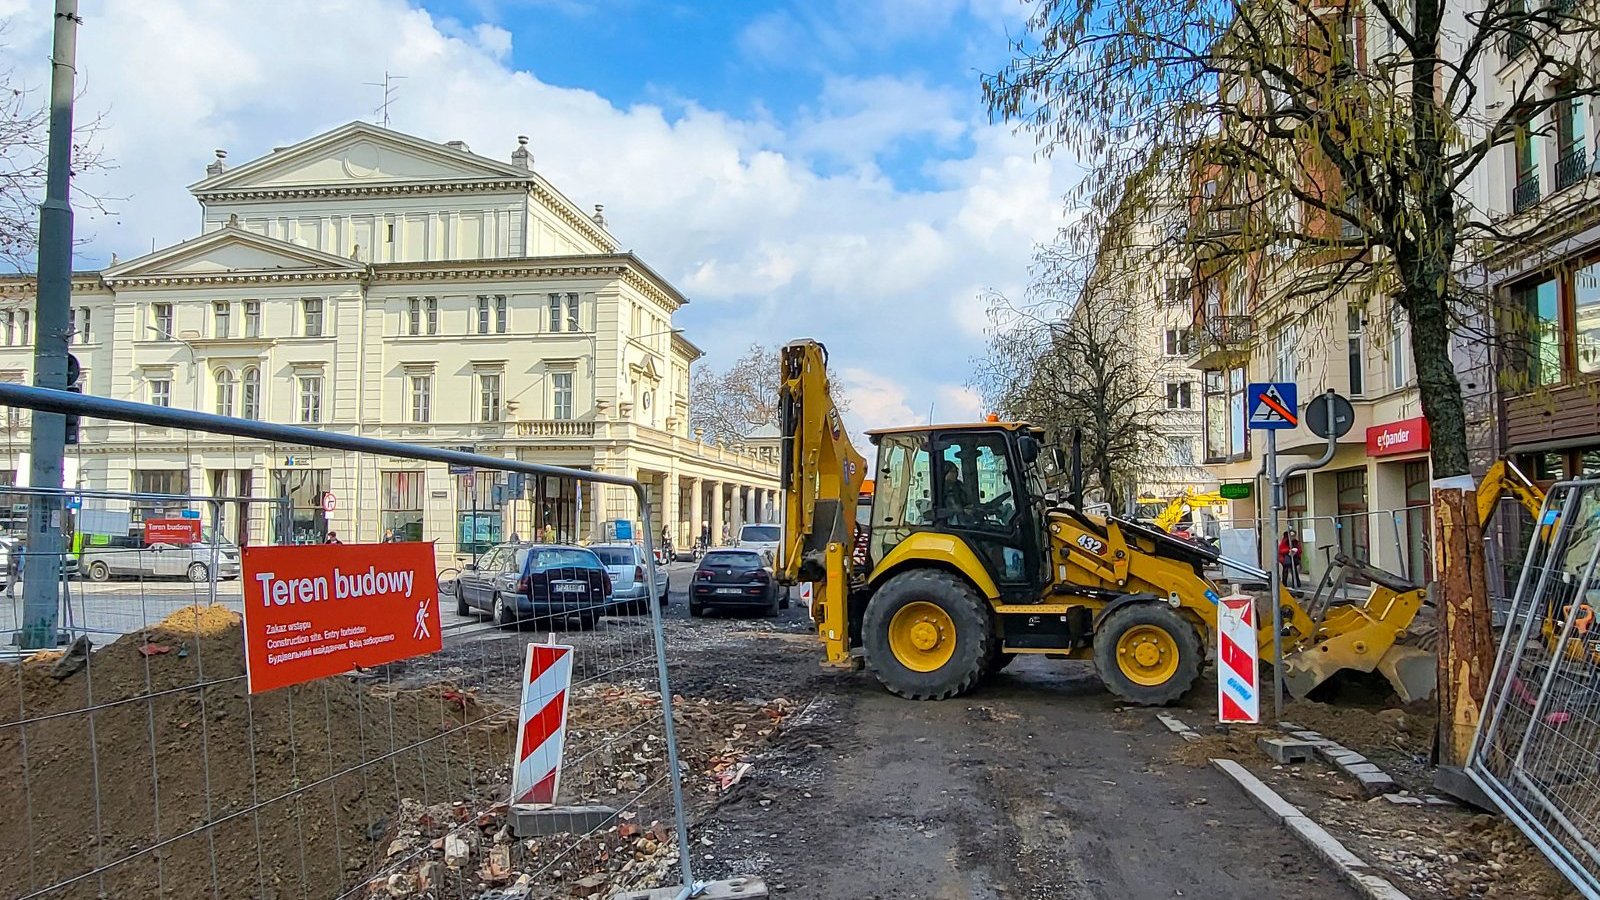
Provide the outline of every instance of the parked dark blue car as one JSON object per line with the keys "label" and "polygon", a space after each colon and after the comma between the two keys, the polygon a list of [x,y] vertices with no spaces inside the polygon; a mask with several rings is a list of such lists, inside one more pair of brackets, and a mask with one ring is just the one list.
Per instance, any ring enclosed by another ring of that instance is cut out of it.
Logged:
{"label": "parked dark blue car", "polygon": [[591,627],[613,604],[613,587],[610,575],[598,557],[589,550],[576,546],[524,543],[495,545],[474,564],[464,566],[457,583],[457,613],[466,616],[477,610],[490,613],[496,625],[509,626],[531,623],[541,625],[574,617],[582,627]]}

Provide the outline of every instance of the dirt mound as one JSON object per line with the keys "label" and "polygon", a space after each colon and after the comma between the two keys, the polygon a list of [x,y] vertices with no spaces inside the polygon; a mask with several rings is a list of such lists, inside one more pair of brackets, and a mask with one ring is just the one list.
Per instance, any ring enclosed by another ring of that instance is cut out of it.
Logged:
{"label": "dirt mound", "polygon": [[397,691],[372,674],[334,678],[251,697],[246,690],[240,618],[224,608],[199,606],[182,609],[144,633],[125,635],[74,667],[56,654],[0,668],[0,758],[9,776],[0,780],[0,844],[19,852],[0,854],[0,895],[17,896],[77,878],[50,897],[290,897],[331,895],[359,885],[383,856],[379,843],[401,798],[453,801],[500,793],[514,738],[511,716],[446,683]]}

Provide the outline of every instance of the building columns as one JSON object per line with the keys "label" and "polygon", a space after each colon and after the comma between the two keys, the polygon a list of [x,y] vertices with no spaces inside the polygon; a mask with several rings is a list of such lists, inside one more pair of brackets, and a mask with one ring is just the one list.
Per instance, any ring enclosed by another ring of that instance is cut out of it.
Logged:
{"label": "building columns", "polygon": [[704,488],[703,479],[693,478],[690,482],[690,533],[689,540],[691,547],[694,541],[698,539],[701,533],[702,524],[705,520],[703,514],[703,492]]}
{"label": "building columns", "polygon": [[725,509],[724,483],[720,481],[713,481],[712,486],[712,504],[710,522],[710,540],[714,547],[722,540]]}

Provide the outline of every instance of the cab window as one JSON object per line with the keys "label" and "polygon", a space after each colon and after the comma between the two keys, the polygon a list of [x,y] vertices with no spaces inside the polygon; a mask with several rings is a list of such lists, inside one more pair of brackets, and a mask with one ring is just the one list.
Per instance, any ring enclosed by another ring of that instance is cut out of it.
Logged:
{"label": "cab window", "polygon": [[876,489],[873,507],[874,525],[891,527],[927,525],[932,523],[931,486],[929,476],[929,459],[923,434],[907,434],[886,436],[881,439]]}
{"label": "cab window", "polygon": [[952,527],[976,528],[1009,532],[1016,517],[1018,500],[1014,493],[1005,437],[994,433],[957,434],[944,438],[939,445],[939,504],[937,518]]}

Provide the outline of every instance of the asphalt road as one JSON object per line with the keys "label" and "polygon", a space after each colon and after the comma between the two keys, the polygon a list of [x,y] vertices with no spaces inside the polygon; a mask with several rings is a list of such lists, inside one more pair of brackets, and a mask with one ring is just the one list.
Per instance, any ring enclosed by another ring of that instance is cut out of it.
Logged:
{"label": "asphalt road", "polygon": [[[1088,898],[1119,900],[1191,897],[1213,900],[1346,900],[1356,895],[1218,773],[1173,759],[1180,742],[1143,709],[1121,710],[1085,664],[1022,659],[988,686],[959,700],[925,703],[901,700],[882,691],[868,673],[822,672],[805,612],[796,605],[777,620],[725,618],[686,620],[679,597],[666,626],[674,690],[683,694],[795,699],[801,706],[748,778],[694,824],[696,878],[760,875],[784,898],[983,900],[987,898]],[[679,570],[672,581],[679,590],[688,573]]]}

